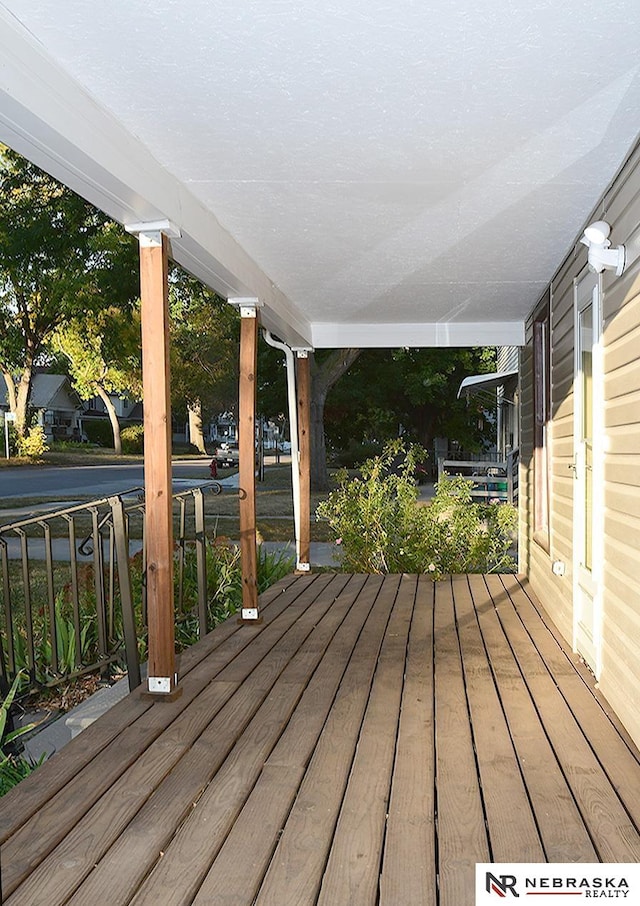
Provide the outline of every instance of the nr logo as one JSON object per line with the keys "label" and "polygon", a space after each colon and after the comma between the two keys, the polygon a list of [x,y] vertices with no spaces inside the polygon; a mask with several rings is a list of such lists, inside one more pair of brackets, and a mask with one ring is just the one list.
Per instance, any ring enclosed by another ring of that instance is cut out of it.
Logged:
{"label": "nr logo", "polygon": [[486,872],[485,879],[485,888],[488,893],[493,893],[500,897],[506,897],[508,891],[515,897],[520,897],[516,889],[516,884],[517,878],[513,875],[502,875],[496,876],[490,872]]}

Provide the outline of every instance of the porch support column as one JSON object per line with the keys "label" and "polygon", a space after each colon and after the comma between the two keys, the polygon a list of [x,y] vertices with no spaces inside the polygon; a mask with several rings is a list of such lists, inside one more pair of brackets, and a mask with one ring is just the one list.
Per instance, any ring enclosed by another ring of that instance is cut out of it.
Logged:
{"label": "porch support column", "polygon": [[144,463],[146,530],[146,570],[148,625],[148,694],[160,700],[172,699],[181,693],[177,681],[174,634],[172,479],[171,470],[171,425],[169,347],[168,270],[168,235],[180,235],[167,221],[133,225],[126,229],[138,236],[140,249],[142,352],[144,415]]}
{"label": "porch support column", "polygon": [[242,599],[241,622],[255,622],[260,620],[258,604],[257,573],[256,508],[256,482],[255,478],[256,462],[255,448],[256,432],[256,413],[258,314],[259,301],[255,299],[229,300],[239,306],[241,318],[239,377],[239,503],[240,543],[242,570]]}
{"label": "porch support column", "polygon": [[299,521],[299,550],[297,566],[297,571],[306,572],[310,570],[310,365],[307,350],[296,350],[296,378],[299,461],[297,465],[299,477],[300,512]]}

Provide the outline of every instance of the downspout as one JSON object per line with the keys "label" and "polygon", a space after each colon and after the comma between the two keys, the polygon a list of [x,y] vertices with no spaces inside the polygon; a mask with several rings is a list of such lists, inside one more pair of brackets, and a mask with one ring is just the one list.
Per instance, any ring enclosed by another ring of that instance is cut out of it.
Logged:
{"label": "downspout", "polygon": [[295,369],[295,363],[293,351],[290,347],[274,338],[269,330],[264,330],[263,334],[266,342],[272,347],[280,350],[284,353],[286,362],[289,418],[290,426],[291,455],[292,482],[294,517],[294,526],[296,553],[296,570],[308,570],[308,564],[300,564],[300,537],[301,531],[300,498],[299,451],[297,408]]}

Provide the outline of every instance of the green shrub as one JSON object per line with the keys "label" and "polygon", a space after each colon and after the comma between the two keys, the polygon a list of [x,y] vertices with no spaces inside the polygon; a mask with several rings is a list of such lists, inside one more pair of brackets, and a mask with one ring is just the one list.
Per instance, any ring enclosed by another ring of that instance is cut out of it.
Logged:
{"label": "green shrub", "polygon": [[110,421],[105,418],[104,420],[100,419],[83,419],[83,432],[87,435],[89,442],[107,448],[113,448],[114,445],[113,432]]}
{"label": "green shrub", "polygon": [[380,455],[381,445],[370,442],[351,441],[347,448],[336,452],[332,457],[332,461],[343,468],[348,469],[353,469],[359,467],[370,458]]}
{"label": "green shrub", "polygon": [[[209,630],[239,611],[242,605],[242,570],[239,546],[223,537],[207,539],[205,552],[207,577],[207,621]],[[187,544],[184,554],[182,609],[176,609],[176,649],[184,649],[198,640],[198,588],[196,547],[192,544]],[[295,557],[285,551],[269,552],[262,545],[258,545],[257,578],[258,594],[292,571],[295,563]],[[137,555],[131,559],[131,578],[135,601],[141,602],[142,577],[141,556]],[[138,627],[139,651],[141,658],[146,655],[146,627],[142,626],[141,609],[138,603],[136,618]],[[174,571],[175,599],[178,602],[178,568]]]}
{"label": "green shrub", "polygon": [[123,453],[132,454],[142,454],[144,451],[144,430],[142,425],[130,425],[121,430],[121,435],[122,449]]}
{"label": "green shrub", "polygon": [[350,479],[346,472],[338,473],[339,487],[318,507],[317,516],[328,521],[341,552],[342,567],[345,571],[369,573],[429,573],[435,578],[454,572],[493,572],[513,570],[515,564],[509,553],[517,517],[515,509],[508,505],[484,505],[473,503],[471,496],[472,482],[463,478],[444,478],[438,483],[434,500],[427,506],[418,503],[415,479],[416,464],[424,459],[424,451],[414,446],[407,449],[398,441],[387,446],[382,454],[367,461],[362,468],[360,478]]}
{"label": "green shrub", "polygon": [[21,753],[14,751],[14,741],[19,737],[31,731],[35,725],[31,724],[13,731],[7,731],[9,712],[14,701],[19,686],[22,680],[22,673],[18,673],[4,700],[0,704],[0,796],[2,796],[37,768],[43,759],[36,763],[27,758]]}
{"label": "green shrub", "polygon": [[[80,629],[79,649],[77,642],[73,614],[71,605],[64,600],[64,592],[59,592],[55,600],[55,620],[56,650],[59,675],[71,673],[81,665],[90,663],[98,657],[97,621],[94,606],[90,609],[81,606],[79,615]],[[51,628],[48,627],[47,610],[43,609],[42,619],[34,625],[34,633],[38,663],[43,675],[41,682],[53,678],[52,665],[53,661],[52,652]]]}
{"label": "green shrub", "polygon": [[26,435],[18,439],[17,443],[18,453],[21,456],[36,459],[40,457],[49,449],[47,443],[45,433],[43,427],[39,425],[34,425],[28,429]]}
{"label": "green shrub", "polygon": [[434,573],[438,576],[459,572],[491,573],[496,572],[514,572],[516,564],[510,553],[517,524],[517,511],[512,505],[495,503],[485,504],[472,502],[473,482],[460,476],[453,477],[443,476],[436,486],[436,494],[430,505],[426,508],[428,537],[431,554],[429,565],[435,564]]}

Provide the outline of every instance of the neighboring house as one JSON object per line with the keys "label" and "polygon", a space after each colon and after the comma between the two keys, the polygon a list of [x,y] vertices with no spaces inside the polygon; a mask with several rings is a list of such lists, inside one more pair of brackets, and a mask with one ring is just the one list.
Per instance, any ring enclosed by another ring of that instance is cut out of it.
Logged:
{"label": "neighboring house", "polygon": [[73,388],[67,376],[55,374],[38,373],[34,375],[29,405],[31,410],[35,410],[38,424],[43,427],[48,440],[80,440],[82,436],[82,401]]}
{"label": "neighboring house", "polygon": [[497,359],[497,371],[504,376],[503,382],[497,386],[497,450],[504,456],[519,450],[519,427],[520,421],[519,398],[519,348],[514,346],[498,348]]}
{"label": "neighboring house", "polygon": [[[123,398],[115,394],[108,394],[114,406],[116,414],[119,420],[123,420],[131,422],[142,421],[143,414],[141,401],[136,400],[132,400],[128,398]],[[83,403],[85,417],[94,418],[100,418],[107,417],[107,411],[104,403],[99,396],[95,396]]]}
{"label": "neighboring house", "polygon": [[[495,466],[499,471],[495,473],[491,466],[487,466],[486,475],[496,474],[506,478],[506,495],[501,498],[514,503],[518,503],[519,487],[519,439],[520,435],[519,380],[519,346],[497,347],[496,372],[470,376],[463,380],[458,391],[458,397],[476,395],[479,400],[496,407],[496,433]],[[451,470],[446,461],[439,460],[439,469]],[[467,454],[466,458],[473,461],[476,457]],[[473,468],[469,462],[469,470]],[[477,473],[474,467],[473,474]]]}
{"label": "neighboring house", "polygon": [[214,444],[232,440],[237,441],[237,424],[235,415],[230,412],[223,412],[212,418],[209,427],[209,440]]}
{"label": "neighboring house", "polygon": [[[238,438],[238,430],[236,416],[231,412],[223,412],[212,419],[209,426],[209,439],[212,444],[218,444],[224,442],[236,442]],[[285,442],[281,426],[274,422],[261,419],[256,427],[258,434],[260,425],[262,429],[263,444],[265,450],[275,450],[278,446],[282,449]]]}
{"label": "neighboring house", "polygon": [[457,396],[478,396],[480,402],[485,401],[488,408],[496,406],[496,452],[502,458],[506,458],[508,454],[516,452],[519,446],[519,419],[518,388],[519,348],[515,346],[499,347],[497,351],[496,372],[469,376],[462,381]]}
{"label": "neighboring house", "polygon": [[522,416],[520,566],[557,625],[594,672],[600,688],[634,738],[640,743],[640,184],[640,149],[638,145],[612,184],[595,207],[587,223],[603,220],[610,224],[613,246],[626,245],[626,269],[620,277],[610,268],[599,274],[588,268],[586,246],[576,242],[528,320],[521,365]]}

